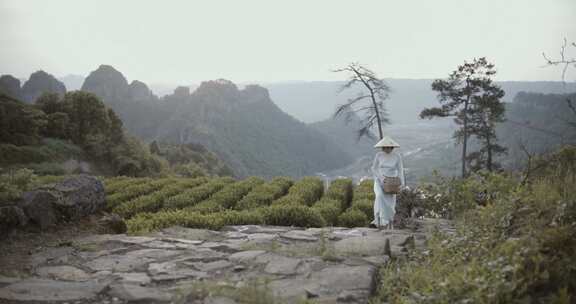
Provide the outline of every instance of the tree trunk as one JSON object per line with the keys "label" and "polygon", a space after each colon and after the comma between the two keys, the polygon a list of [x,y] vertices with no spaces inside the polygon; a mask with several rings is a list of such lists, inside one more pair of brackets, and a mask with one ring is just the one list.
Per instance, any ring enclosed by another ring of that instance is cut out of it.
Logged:
{"label": "tree trunk", "polygon": [[375,112],[377,119],[379,135],[380,140],[381,139],[383,139],[383,134],[382,125],[377,105],[373,94],[371,91],[371,98],[373,103],[374,109],[375,107]]}
{"label": "tree trunk", "polygon": [[487,168],[489,172],[492,172],[492,149],[490,140],[490,136],[488,133],[487,140]]}

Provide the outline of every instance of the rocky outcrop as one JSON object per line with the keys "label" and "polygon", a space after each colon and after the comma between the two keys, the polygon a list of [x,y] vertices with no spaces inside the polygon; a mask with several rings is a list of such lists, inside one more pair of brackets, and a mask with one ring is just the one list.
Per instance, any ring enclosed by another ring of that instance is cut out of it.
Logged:
{"label": "rocky outcrop", "polygon": [[64,84],[54,77],[54,76],[43,71],[38,71],[32,74],[31,74],[29,79],[25,82],[22,88],[21,92],[23,100],[30,103],[34,103],[36,99],[44,93],[55,93],[62,96],[66,93],[66,88]]}
{"label": "rocky outcrop", "polygon": [[71,246],[49,248],[34,253],[30,258],[33,277],[24,279],[0,277],[0,300],[49,302],[54,301],[73,301],[77,303],[152,303],[175,302],[204,304],[245,302],[256,298],[268,303],[302,303],[305,299],[317,303],[366,303],[374,292],[377,281],[377,269],[390,261],[381,245],[389,242],[392,256],[403,256],[410,249],[404,245],[411,238],[418,249],[422,249],[427,236],[438,227],[442,231],[447,229],[446,223],[435,220],[421,220],[418,230],[379,230],[367,228],[341,228],[333,227],[304,229],[292,227],[260,226],[256,225],[228,226],[219,231],[173,227],[146,236],[108,235],[93,235],[70,240]]}
{"label": "rocky outcrop", "polygon": [[28,222],[28,217],[24,213],[24,212],[19,206],[4,206],[0,207],[0,235],[4,234],[12,229],[16,227],[20,227],[25,226]]}
{"label": "rocky outcrop", "polygon": [[53,185],[49,185],[33,191],[25,192],[19,206],[24,212],[27,218],[34,224],[43,229],[60,223],[78,219],[85,216],[95,213],[105,207],[105,193],[103,183],[94,177],[85,175],[82,175],[70,178]]}
{"label": "rocky outcrop", "polygon": [[4,75],[0,76],[0,92],[5,94],[11,97],[16,99],[20,99],[22,98],[21,93],[21,85],[20,80],[10,75]]}

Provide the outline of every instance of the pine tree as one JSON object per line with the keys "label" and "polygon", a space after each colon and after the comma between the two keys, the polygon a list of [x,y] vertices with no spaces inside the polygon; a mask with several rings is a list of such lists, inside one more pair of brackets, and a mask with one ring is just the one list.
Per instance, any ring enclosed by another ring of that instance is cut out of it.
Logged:
{"label": "pine tree", "polygon": [[466,62],[450,74],[448,79],[437,79],[432,84],[432,89],[438,93],[438,99],[441,105],[440,107],[426,108],[420,113],[420,117],[430,119],[436,117],[454,117],[455,123],[461,126],[453,135],[462,144],[461,167],[462,165],[461,173],[464,178],[467,174],[468,153],[467,155],[468,142],[471,134],[471,126],[470,121],[475,110],[479,110],[484,109],[475,107],[475,103],[480,101],[481,98],[487,94],[495,94],[489,92],[495,89],[490,77],[496,73],[494,66],[483,57],[470,62]]}

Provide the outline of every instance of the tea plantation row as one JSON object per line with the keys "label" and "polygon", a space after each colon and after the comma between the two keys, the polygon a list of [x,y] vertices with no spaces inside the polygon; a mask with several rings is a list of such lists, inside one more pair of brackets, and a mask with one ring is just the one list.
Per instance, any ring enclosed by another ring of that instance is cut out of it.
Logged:
{"label": "tea plantation row", "polygon": [[366,180],[355,187],[350,179],[334,179],[326,190],[321,179],[314,177],[305,177],[297,181],[284,177],[278,177],[268,181],[255,177],[237,180],[227,177],[218,177],[180,178],[172,177],[159,179],[143,178],[113,177],[104,180],[107,196],[107,207],[109,211],[118,214],[126,219],[129,231],[133,233],[143,233],[176,225],[193,228],[218,229],[226,225],[257,224],[308,227],[337,226],[353,227],[366,226],[373,215],[372,206],[374,197],[372,180]]}

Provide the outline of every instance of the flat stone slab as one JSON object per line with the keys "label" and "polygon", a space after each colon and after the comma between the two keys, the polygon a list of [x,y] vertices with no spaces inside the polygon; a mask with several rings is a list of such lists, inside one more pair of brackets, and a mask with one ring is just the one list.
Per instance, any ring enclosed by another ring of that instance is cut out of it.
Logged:
{"label": "flat stone slab", "polygon": [[300,241],[315,242],[319,240],[317,236],[315,236],[319,233],[313,231],[305,230],[304,231],[300,230],[294,230],[287,232],[280,235],[283,239],[284,238],[291,240]]}
{"label": "flat stone slab", "polygon": [[263,254],[267,252],[263,250],[250,250],[248,251],[244,251],[232,254],[228,258],[230,261],[235,262],[245,263],[250,261],[254,259],[258,256]]}
{"label": "flat stone slab", "polygon": [[265,272],[271,274],[288,275],[295,274],[299,265],[300,265],[302,261],[300,259],[292,258],[282,256],[278,256],[270,260],[264,269]]}
{"label": "flat stone slab", "polygon": [[334,248],[337,255],[341,255],[345,256],[352,255],[371,256],[378,255],[383,255],[385,250],[386,237],[362,236],[355,236],[336,241],[334,244]]}
{"label": "flat stone slab", "polygon": [[41,267],[36,270],[36,274],[42,278],[62,280],[69,281],[86,281],[91,279],[91,276],[84,271],[78,268],[72,266],[65,265],[61,266],[49,266]]}
{"label": "flat stone slab", "polygon": [[[226,227],[221,231],[176,227],[168,228],[148,236],[98,235],[72,240],[74,246],[41,249],[31,257],[31,269],[35,269],[35,279],[0,278],[0,304],[3,300],[43,303],[65,302],[77,304],[93,304],[115,298],[111,303],[163,303],[172,301],[181,288],[200,282],[238,288],[255,279],[271,280],[268,286],[281,303],[295,303],[308,298],[315,303],[366,303],[374,290],[376,267],[388,263],[390,258],[383,253],[388,239],[393,257],[404,255],[415,245],[423,244],[428,236],[421,231],[381,230],[366,228],[343,228],[337,227],[304,229],[289,227],[245,225]],[[232,304],[234,299],[211,293],[206,299],[192,299],[193,303]],[[433,223],[424,223],[421,227],[430,227]]]}
{"label": "flat stone slab", "polygon": [[0,289],[0,299],[6,300],[19,301],[56,302],[54,301],[72,301],[85,300],[93,298],[108,286],[103,283],[98,283],[93,281],[83,282],[71,282],[50,280],[38,279],[29,279],[14,283]]}
{"label": "flat stone slab", "polygon": [[218,261],[203,263],[205,262],[187,263],[186,263],[201,271],[205,272],[209,272],[213,271],[220,270],[233,266],[234,265],[230,262],[226,260],[218,260]]}
{"label": "flat stone slab", "polygon": [[113,284],[110,288],[109,295],[113,297],[119,298],[127,301],[130,303],[141,303],[143,302],[148,303],[169,302],[171,299],[171,295],[157,288],[147,287],[143,287],[135,284],[125,283],[119,283],[117,284]]}

